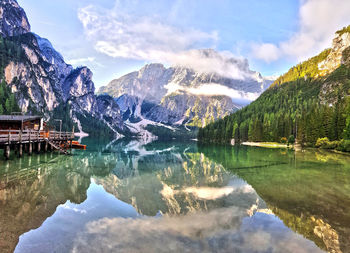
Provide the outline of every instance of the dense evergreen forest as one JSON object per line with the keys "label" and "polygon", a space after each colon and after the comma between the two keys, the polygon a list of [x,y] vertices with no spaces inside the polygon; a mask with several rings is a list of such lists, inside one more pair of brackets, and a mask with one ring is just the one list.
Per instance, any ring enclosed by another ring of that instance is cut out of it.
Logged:
{"label": "dense evergreen forest", "polygon": [[[198,137],[200,142],[228,143],[233,139],[239,142],[249,141],[268,142],[292,142],[296,139],[300,144],[308,146],[322,146],[330,148],[338,147],[342,150],[350,149],[350,124],[350,64],[343,64],[331,73],[325,76],[320,75],[318,64],[328,56],[331,50],[325,50],[320,54],[292,68],[273,83],[270,88],[261,95],[258,99],[239,111],[213,123],[199,130]],[[350,60],[350,47],[344,51],[343,56]]]}
{"label": "dense evergreen forest", "polygon": [[13,112],[20,112],[20,109],[18,105],[14,95],[6,84],[3,74],[4,73],[4,69],[8,64],[11,59],[15,61],[19,61],[24,59],[24,53],[22,48],[19,44],[14,41],[10,39],[5,39],[0,35],[0,74],[1,72],[0,79],[0,115],[6,114],[10,114]]}

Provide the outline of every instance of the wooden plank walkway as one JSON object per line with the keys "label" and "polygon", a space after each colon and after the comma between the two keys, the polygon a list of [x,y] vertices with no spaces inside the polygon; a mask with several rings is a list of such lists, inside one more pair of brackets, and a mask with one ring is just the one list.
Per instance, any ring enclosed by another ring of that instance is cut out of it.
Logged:
{"label": "wooden plank walkway", "polygon": [[25,146],[25,150],[27,150],[28,154],[32,155],[33,145],[34,143],[37,149],[36,151],[40,153],[42,145],[44,145],[44,151],[47,151],[49,147],[53,149],[59,150],[61,153],[68,154],[67,149],[72,149],[72,141],[74,138],[74,132],[43,131],[25,130],[0,130],[0,148],[4,149],[4,155],[6,159],[9,159],[10,153],[10,149],[12,148],[18,152],[20,158],[23,153],[23,146]]}
{"label": "wooden plank walkway", "polygon": [[1,144],[5,145],[17,143],[40,142],[44,142],[45,140],[54,141],[58,141],[73,140],[74,138],[74,133],[72,132],[68,132],[48,131],[44,131],[22,130],[24,131],[18,130],[0,130],[0,146]]}

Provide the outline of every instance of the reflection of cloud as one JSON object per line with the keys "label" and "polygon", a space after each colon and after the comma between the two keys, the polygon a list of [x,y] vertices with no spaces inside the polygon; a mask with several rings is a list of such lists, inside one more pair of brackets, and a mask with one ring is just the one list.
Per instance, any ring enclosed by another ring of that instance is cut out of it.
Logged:
{"label": "reflection of cloud", "polygon": [[73,252],[112,252],[116,251],[121,252],[286,252],[286,250],[291,250],[288,252],[320,252],[315,245],[288,229],[280,229],[283,223],[274,216],[263,214],[265,216],[247,218],[245,211],[235,207],[231,208],[218,209],[208,213],[199,213],[183,216],[172,217],[164,216],[160,218],[145,218],[135,219],[115,218],[111,219],[107,218],[88,223],[84,232],[80,233],[74,243]]}
{"label": "reflection of cloud", "polygon": [[82,214],[86,214],[87,212],[87,211],[83,209],[79,209],[75,207],[73,207],[68,203],[66,203],[60,207],[64,208],[62,209],[70,210],[74,212]]}
{"label": "reflection of cloud", "polygon": [[192,194],[198,198],[200,199],[213,200],[221,198],[230,194],[234,191],[234,188],[229,186],[225,187],[216,188],[212,187],[189,187],[183,190],[183,192]]}
{"label": "reflection of cloud", "polygon": [[170,187],[167,185],[163,183],[163,188],[161,191],[162,196],[168,198],[173,198],[175,194],[179,194],[183,193],[190,194],[194,195],[196,198],[204,200],[215,200],[229,195],[234,192],[249,193],[255,193],[255,190],[249,185],[243,185],[239,187],[235,186],[215,187],[188,187],[181,190],[174,190]]}

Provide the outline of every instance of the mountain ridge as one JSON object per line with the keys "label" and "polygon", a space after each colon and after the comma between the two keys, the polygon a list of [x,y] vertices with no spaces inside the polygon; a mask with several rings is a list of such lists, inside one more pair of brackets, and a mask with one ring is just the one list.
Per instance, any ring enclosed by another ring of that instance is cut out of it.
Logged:
{"label": "mountain ridge", "polygon": [[[270,85],[273,81],[263,78],[259,72],[251,71],[247,62],[243,61],[241,68],[246,71],[246,75],[251,77],[244,80],[234,79],[221,76],[215,73],[206,73],[198,72],[191,68],[178,65],[174,67],[170,67],[166,68],[163,64],[157,63],[147,64],[138,71],[131,72],[119,78],[112,80],[108,85],[100,87],[98,94],[108,94],[114,97],[118,102],[120,97],[130,96],[139,98],[142,104],[146,102],[147,106],[153,103],[153,107],[147,111],[143,110],[142,116],[147,119],[169,125],[178,125],[179,122],[187,124],[190,126],[202,127],[218,118],[221,118],[243,106],[235,102],[234,98],[227,96],[228,93],[236,94],[237,97],[243,96],[251,97],[259,94]],[[211,87],[215,87],[217,91],[224,88],[226,93],[222,92],[217,94],[205,94],[211,91]],[[211,50],[202,50],[203,53],[218,55],[217,51]],[[247,103],[247,101],[236,99],[240,103]],[[119,103],[120,108],[126,106]],[[128,111],[133,111],[132,108]]]}

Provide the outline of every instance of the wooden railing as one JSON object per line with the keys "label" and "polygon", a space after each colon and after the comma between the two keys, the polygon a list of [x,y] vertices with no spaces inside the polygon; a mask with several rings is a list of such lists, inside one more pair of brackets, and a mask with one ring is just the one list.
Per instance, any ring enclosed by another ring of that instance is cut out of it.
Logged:
{"label": "wooden railing", "polygon": [[26,130],[20,131],[22,130],[0,130],[0,144],[20,143],[33,142],[38,142],[46,140],[56,141],[63,140],[70,140],[74,139],[74,134],[73,132],[69,132],[47,131],[42,131]]}

